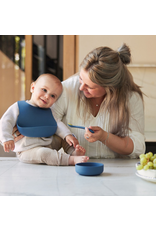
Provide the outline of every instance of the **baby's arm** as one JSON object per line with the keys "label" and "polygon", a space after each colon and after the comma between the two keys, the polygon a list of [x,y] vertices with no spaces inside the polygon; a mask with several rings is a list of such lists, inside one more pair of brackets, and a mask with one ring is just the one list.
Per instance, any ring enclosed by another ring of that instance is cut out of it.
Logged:
{"label": "baby's arm", "polygon": [[0,142],[3,144],[7,142],[13,141],[14,143],[14,139],[12,135],[12,131],[14,126],[15,126],[19,112],[18,106],[17,103],[14,103],[13,105],[9,107],[7,111],[5,112],[0,121]]}
{"label": "baby's arm", "polygon": [[56,117],[56,114],[54,117],[57,122],[57,129],[56,134],[61,137],[61,138],[66,140],[66,141],[71,147],[73,144],[74,149],[79,143],[78,140],[73,136],[71,132],[65,124]]}
{"label": "baby's arm", "polygon": [[61,137],[61,138],[66,140],[66,141],[71,147],[73,144],[74,149],[78,143],[79,144],[78,140],[73,136],[71,132],[63,122],[59,121],[57,123],[57,129],[56,134]]}
{"label": "baby's arm", "polygon": [[80,144],[79,143],[77,139],[72,135],[70,134],[69,136],[68,134],[65,138],[66,142],[71,146],[72,146],[72,144],[75,149],[76,145]]}

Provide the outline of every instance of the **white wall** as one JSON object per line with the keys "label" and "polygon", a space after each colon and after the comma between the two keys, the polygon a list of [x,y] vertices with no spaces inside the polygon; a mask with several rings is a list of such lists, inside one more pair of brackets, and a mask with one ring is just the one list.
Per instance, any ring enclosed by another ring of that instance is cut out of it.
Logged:
{"label": "white wall", "polygon": [[121,43],[125,43],[130,46],[132,55],[132,62],[135,63],[143,64],[147,64],[155,62],[156,64],[156,36],[154,35],[99,35],[101,36],[95,35],[80,35],[79,38],[79,61],[80,63],[85,56],[85,55],[93,49],[98,47],[101,46],[107,46],[115,50],[123,44]]}

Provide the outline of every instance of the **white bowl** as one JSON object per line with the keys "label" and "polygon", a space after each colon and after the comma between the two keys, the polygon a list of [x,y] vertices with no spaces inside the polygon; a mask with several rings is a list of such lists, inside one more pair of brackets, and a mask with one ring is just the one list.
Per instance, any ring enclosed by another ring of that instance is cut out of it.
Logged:
{"label": "white bowl", "polygon": [[[146,170],[142,169],[141,170],[137,170],[137,173],[142,176],[154,178],[156,178],[156,169],[150,169]],[[140,164],[139,161],[136,165],[136,167]]]}

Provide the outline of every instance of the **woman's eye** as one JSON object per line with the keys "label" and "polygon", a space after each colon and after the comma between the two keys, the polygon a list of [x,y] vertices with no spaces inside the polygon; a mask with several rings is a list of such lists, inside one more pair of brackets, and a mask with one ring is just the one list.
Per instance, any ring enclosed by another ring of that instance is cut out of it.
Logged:
{"label": "woman's eye", "polygon": [[79,77],[79,81],[82,82],[82,79],[80,78]]}

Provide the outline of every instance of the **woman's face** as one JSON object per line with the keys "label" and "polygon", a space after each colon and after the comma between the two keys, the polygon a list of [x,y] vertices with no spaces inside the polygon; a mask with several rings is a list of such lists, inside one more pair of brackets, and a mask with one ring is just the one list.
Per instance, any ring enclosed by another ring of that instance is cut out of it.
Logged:
{"label": "woman's face", "polygon": [[79,80],[81,85],[79,89],[84,92],[85,97],[90,98],[96,98],[103,97],[106,93],[105,88],[98,85],[94,83],[90,80],[88,72],[83,69],[81,69],[80,74]]}

